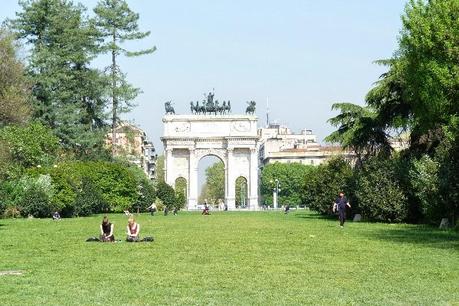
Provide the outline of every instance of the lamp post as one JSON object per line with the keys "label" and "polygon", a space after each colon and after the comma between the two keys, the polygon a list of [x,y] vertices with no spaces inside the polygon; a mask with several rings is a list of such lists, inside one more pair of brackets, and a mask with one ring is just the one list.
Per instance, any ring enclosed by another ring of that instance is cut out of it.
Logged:
{"label": "lamp post", "polygon": [[[280,187],[280,183],[278,179],[277,178],[274,180],[275,184],[275,187],[273,189],[273,205],[274,209],[277,209],[278,207],[278,195],[281,190]],[[272,181],[271,181],[272,184],[274,182]]]}

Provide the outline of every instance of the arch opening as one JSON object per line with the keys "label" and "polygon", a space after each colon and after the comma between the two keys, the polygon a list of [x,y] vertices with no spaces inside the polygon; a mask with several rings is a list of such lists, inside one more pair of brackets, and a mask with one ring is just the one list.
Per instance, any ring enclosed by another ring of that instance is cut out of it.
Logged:
{"label": "arch opening", "polygon": [[210,154],[202,157],[198,163],[198,195],[198,205],[203,205],[206,203],[215,209],[221,209],[224,207],[226,191],[225,166],[224,161],[220,157]]}
{"label": "arch opening", "polygon": [[188,193],[189,195],[187,180],[183,177],[178,177],[175,181],[175,183],[174,187],[177,200],[179,205],[183,208],[186,204],[188,200]]}
{"label": "arch opening", "polygon": [[240,176],[236,179],[235,184],[235,196],[236,208],[247,208],[248,204],[248,184],[247,180],[244,176]]}

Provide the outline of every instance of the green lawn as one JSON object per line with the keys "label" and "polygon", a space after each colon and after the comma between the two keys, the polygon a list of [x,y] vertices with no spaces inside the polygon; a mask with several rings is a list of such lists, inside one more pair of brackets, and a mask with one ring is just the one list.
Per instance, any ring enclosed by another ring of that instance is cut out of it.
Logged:
{"label": "green lawn", "polygon": [[[459,234],[421,226],[347,222],[344,229],[339,229],[337,221],[325,219],[306,211],[298,211],[287,215],[277,212],[240,212],[214,213],[209,216],[183,212],[176,216],[151,216],[144,214],[138,217],[142,235],[154,235],[154,243],[85,243],[87,237],[97,235],[101,216],[86,218],[65,219],[57,222],[37,219],[0,220],[0,271],[19,270],[24,275],[0,275],[0,305],[139,305],[186,304],[241,305],[360,304],[383,305],[459,305]],[[110,215],[118,239],[124,238],[126,219],[125,215]]]}

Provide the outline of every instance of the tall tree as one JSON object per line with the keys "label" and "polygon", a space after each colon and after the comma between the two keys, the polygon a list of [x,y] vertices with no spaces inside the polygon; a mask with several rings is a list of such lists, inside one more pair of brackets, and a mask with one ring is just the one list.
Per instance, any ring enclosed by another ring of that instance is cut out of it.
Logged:
{"label": "tall tree", "polygon": [[13,123],[24,123],[29,119],[31,114],[30,109],[30,86],[24,75],[24,68],[22,63],[16,58],[17,47],[14,39],[14,35],[4,28],[0,28],[0,114],[0,127]]}
{"label": "tall tree", "polygon": [[140,89],[134,87],[126,81],[126,76],[121,70],[118,64],[118,56],[123,55],[130,57],[143,55],[151,53],[155,51],[157,47],[134,52],[126,50],[122,46],[123,42],[142,39],[150,35],[150,31],[144,32],[139,31],[138,23],[139,15],[131,10],[125,0],[101,0],[94,10],[96,17],[96,24],[103,40],[102,47],[102,51],[111,53],[111,64],[108,68],[110,73],[111,85],[111,97],[112,101],[111,114],[112,140],[112,153],[115,153],[116,128],[119,118],[120,113],[128,111],[133,106],[132,102],[140,92]]}
{"label": "tall tree", "polygon": [[39,0],[35,1],[19,1],[23,11],[17,12],[17,17],[12,23],[19,37],[25,41],[30,47],[28,73],[33,84],[32,92],[35,99],[34,106],[34,116],[53,129],[63,145],[80,153],[84,154],[103,146],[104,111],[106,104],[106,81],[103,73],[90,67],[91,60],[98,54],[99,50],[97,45],[98,33],[87,17],[83,15],[84,7],[65,0]]}
{"label": "tall tree", "polygon": [[391,148],[386,131],[385,126],[379,123],[377,113],[370,107],[366,107],[357,105],[350,103],[336,103],[331,108],[335,110],[340,110],[341,113],[327,121],[339,129],[326,137],[326,141],[339,143],[345,148],[351,149],[356,153],[359,164],[364,160],[379,153],[390,154]]}

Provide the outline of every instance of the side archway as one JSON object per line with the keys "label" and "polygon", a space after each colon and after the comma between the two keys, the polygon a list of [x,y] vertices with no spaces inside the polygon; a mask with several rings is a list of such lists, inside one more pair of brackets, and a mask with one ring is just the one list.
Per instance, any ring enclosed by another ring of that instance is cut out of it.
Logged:
{"label": "side archway", "polygon": [[188,200],[188,191],[187,180],[183,177],[179,177],[175,180],[175,184],[174,187],[178,204],[181,206],[179,207],[185,207],[186,204]]}
{"label": "side archway", "polygon": [[235,184],[235,197],[236,207],[239,208],[246,208],[248,204],[248,181],[244,176],[240,176],[236,179]]}

